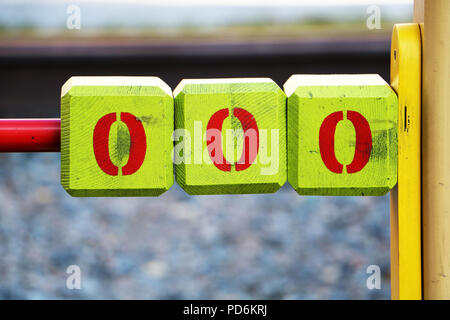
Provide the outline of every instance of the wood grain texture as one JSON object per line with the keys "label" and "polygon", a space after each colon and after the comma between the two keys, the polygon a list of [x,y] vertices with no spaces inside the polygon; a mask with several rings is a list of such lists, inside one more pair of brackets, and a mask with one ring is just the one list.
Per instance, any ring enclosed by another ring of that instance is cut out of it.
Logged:
{"label": "wood grain texture", "polygon": [[[174,91],[175,101],[175,129],[184,129],[190,133],[191,139],[180,140],[181,145],[185,152],[184,161],[176,165],[176,178],[179,185],[189,194],[231,194],[254,193],[269,193],[277,191],[286,181],[286,100],[284,92],[271,80],[266,78],[257,78],[253,79],[201,79],[183,80]],[[212,117],[221,110],[228,115],[223,122],[222,129],[222,150],[226,161],[230,164],[229,171],[222,170],[212,163],[208,150],[208,143],[205,138],[206,132]],[[251,114],[259,132],[259,147],[255,160],[248,162],[249,166],[241,171],[238,167],[239,160],[244,151],[244,134],[246,125],[235,113],[239,108]],[[234,130],[234,144],[227,143],[227,131]]]}
{"label": "wood grain texture", "polygon": [[419,25],[415,23],[395,25],[393,30],[391,54],[391,85],[398,95],[398,112],[399,116],[398,127],[398,186],[391,191],[391,299],[409,300],[413,299],[418,300],[422,298],[421,213],[421,78],[421,60],[422,56],[421,41],[421,35]]}
{"label": "wood grain texture", "polygon": [[423,289],[424,299],[450,299],[450,109],[449,105],[450,93],[450,0],[426,0],[424,9],[423,48],[422,135],[422,178],[423,252]]}
{"label": "wood grain texture", "polygon": [[[387,193],[397,182],[397,97],[387,83],[378,75],[293,75],[284,86],[288,99],[288,181],[300,195],[339,195],[343,196],[362,195],[378,196]],[[359,166],[354,166],[358,158],[364,159]],[[328,145],[322,142],[328,140]]]}
{"label": "wood grain texture", "polygon": [[[66,191],[73,196],[157,196],[168,190],[173,185],[173,168],[171,156],[173,144],[171,137],[173,129],[173,99],[170,88],[159,78],[151,77],[72,77],[63,85],[61,103],[61,182]],[[99,150],[104,150],[104,156],[100,161],[96,158],[99,154]],[[101,168],[109,163],[109,171]],[[99,119],[111,120],[108,125]],[[97,150],[93,152],[95,143]]]}
{"label": "wood grain texture", "polygon": [[415,23],[419,23],[419,24],[424,22],[424,12],[425,0],[414,0],[413,20]]}

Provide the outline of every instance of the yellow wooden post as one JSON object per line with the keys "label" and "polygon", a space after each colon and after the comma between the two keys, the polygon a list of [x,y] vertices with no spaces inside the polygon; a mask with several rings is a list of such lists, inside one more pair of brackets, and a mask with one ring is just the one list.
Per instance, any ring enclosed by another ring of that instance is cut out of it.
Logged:
{"label": "yellow wooden post", "polygon": [[398,185],[391,193],[391,299],[422,299],[421,242],[421,164],[420,159],[421,111],[421,38],[419,25],[412,23],[395,25],[393,31],[391,53],[391,85],[398,95]]}
{"label": "yellow wooden post", "polygon": [[423,66],[422,115],[422,156],[423,246],[423,283],[425,299],[450,299],[450,0],[426,0],[424,8]]}

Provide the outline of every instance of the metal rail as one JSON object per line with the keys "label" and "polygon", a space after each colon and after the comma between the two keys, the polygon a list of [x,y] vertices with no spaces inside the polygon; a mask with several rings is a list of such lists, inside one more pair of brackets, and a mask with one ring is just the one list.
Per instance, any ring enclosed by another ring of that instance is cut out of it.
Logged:
{"label": "metal rail", "polygon": [[60,119],[0,119],[0,152],[60,152],[60,133],[61,129],[60,124]]}

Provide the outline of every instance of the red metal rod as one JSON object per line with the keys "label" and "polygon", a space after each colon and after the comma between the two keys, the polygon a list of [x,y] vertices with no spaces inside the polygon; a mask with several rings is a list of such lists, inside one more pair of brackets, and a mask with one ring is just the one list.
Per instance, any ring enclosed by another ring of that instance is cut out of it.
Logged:
{"label": "red metal rod", "polygon": [[0,119],[0,152],[60,152],[60,134],[61,128],[60,119]]}

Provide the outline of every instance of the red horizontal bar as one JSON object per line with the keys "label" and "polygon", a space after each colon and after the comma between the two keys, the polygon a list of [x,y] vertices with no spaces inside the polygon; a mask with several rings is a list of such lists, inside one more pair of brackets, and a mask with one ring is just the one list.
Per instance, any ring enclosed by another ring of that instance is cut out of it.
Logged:
{"label": "red horizontal bar", "polygon": [[60,136],[61,128],[60,119],[0,119],[0,152],[60,152]]}

